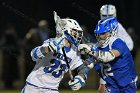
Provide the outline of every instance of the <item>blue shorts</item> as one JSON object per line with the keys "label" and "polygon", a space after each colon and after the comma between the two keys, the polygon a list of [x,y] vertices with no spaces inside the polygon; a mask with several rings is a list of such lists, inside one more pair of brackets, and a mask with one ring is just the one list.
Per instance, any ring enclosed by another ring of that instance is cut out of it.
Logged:
{"label": "blue shorts", "polygon": [[137,87],[135,82],[134,82],[132,83],[131,83],[125,87],[123,88],[116,88],[110,87],[106,87],[105,93],[136,93]]}

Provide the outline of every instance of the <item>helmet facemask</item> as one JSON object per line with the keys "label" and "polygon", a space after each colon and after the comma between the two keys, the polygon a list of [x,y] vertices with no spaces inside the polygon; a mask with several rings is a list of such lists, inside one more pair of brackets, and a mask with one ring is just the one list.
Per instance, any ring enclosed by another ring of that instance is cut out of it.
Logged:
{"label": "helmet facemask", "polygon": [[116,36],[117,32],[118,22],[116,18],[117,17],[106,17],[108,18],[101,19],[96,26],[95,32],[94,32],[97,39],[98,43],[100,47],[105,47],[110,43],[108,42],[112,41],[113,37]]}
{"label": "helmet facemask", "polygon": [[[97,34],[95,35],[98,43],[100,47],[106,47],[104,46],[108,45],[109,42],[112,35],[112,31],[109,31],[101,34]],[[103,36],[104,34],[104,38]]]}
{"label": "helmet facemask", "polygon": [[79,45],[81,41],[83,36],[83,31],[79,31],[75,29],[70,29],[69,31],[67,30],[64,31],[65,38],[71,43],[75,45],[76,46],[78,46],[78,43]]}
{"label": "helmet facemask", "polygon": [[70,43],[76,45],[74,46],[78,46],[78,45],[81,41],[83,35],[83,31],[81,27],[80,26],[77,21],[69,18],[61,19],[56,13],[55,11],[54,16],[54,17],[56,25],[56,30],[57,36],[63,39],[63,38],[67,39]]}

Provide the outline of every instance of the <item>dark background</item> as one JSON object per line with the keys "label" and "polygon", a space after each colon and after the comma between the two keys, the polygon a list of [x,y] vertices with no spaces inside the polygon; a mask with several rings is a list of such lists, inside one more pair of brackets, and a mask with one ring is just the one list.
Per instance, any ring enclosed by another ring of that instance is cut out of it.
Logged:
{"label": "dark background", "polygon": [[[60,17],[69,17],[77,20],[81,25],[85,25],[88,27],[89,31],[90,32],[92,28],[94,28],[99,16],[99,12],[100,8],[103,4],[113,4],[116,6],[117,10],[117,15],[119,22],[121,22],[125,28],[132,27],[134,27],[136,31],[137,34],[140,34],[139,28],[140,24],[139,23],[140,19],[139,14],[140,16],[140,11],[139,0],[1,0],[0,5],[0,29],[1,33],[6,27],[7,23],[11,23],[15,25],[17,29],[19,36],[22,37],[27,33],[28,29],[32,27],[35,27],[37,22],[42,19],[47,19],[49,23],[50,28],[54,31],[55,30],[54,26],[53,13],[54,9],[57,12]],[[93,13],[93,17],[91,14],[86,14],[83,9],[78,8],[79,6],[92,13]]]}
{"label": "dark background", "polygon": [[[80,25],[84,25],[88,28],[88,32],[92,35],[93,35],[92,29],[94,29],[100,16],[99,12],[102,5],[107,4],[112,4],[116,6],[117,12],[117,16],[118,20],[126,29],[130,27],[134,28],[135,34],[139,37],[140,33],[139,29],[140,25],[139,20],[140,22],[140,0],[0,0],[0,33],[1,31],[0,38],[0,44],[2,40],[1,37],[4,36],[4,32],[6,32],[6,28],[8,28],[8,24],[12,24],[16,28],[17,34],[19,38],[12,42],[9,40],[11,44],[11,45],[16,42],[19,42],[19,48],[15,47],[14,48],[18,49],[19,53],[14,53],[9,51],[12,51],[7,49],[9,49],[9,43],[8,41],[7,46],[0,46],[0,66],[4,68],[3,63],[7,63],[8,68],[10,66],[11,68],[12,69],[7,68],[9,69],[4,70],[0,68],[0,81],[2,76],[3,75],[4,75],[6,70],[10,73],[9,70],[13,69],[15,67],[16,71],[20,70],[14,75],[19,74],[19,77],[16,77],[21,80],[20,84],[19,81],[16,86],[21,89],[24,86],[25,82],[25,78],[24,78],[26,71],[26,67],[23,66],[26,64],[30,67],[32,66],[31,62],[30,52],[32,48],[28,49],[29,46],[34,42],[36,43],[34,39],[32,43],[24,44],[24,47],[21,42],[22,42],[31,27],[32,28],[37,27],[37,23],[42,19],[43,19],[47,20],[49,24],[49,28],[51,29],[52,33],[55,33],[55,25],[53,15],[53,11],[56,11],[61,18],[69,17],[78,21]],[[98,88],[98,84],[99,78],[96,74],[94,70],[90,72],[91,77],[88,80],[87,87],[92,88]],[[134,53],[135,55],[137,51],[137,55],[135,61],[138,74],[139,77],[140,75],[139,69],[140,51],[139,46],[137,48],[136,45],[134,49]],[[1,60],[3,57],[7,57],[11,55],[15,58],[18,59],[16,63],[13,59],[14,63],[10,62],[13,66],[9,65],[9,61],[5,61]],[[0,89],[4,89],[2,83],[0,82]],[[139,45],[139,42],[135,42],[135,35],[134,38],[134,43]],[[1,53],[5,49],[7,53],[3,54]],[[15,64],[15,63],[18,65],[20,69],[16,68]],[[25,56],[29,56],[27,60]],[[7,75],[8,79],[10,80],[9,76]],[[31,46],[35,47],[35,44]],[[10,76],[13,76],[13,74],[10,74]],[[139,82],[139,86],[140,88],[140,84]],[[60,86],[64,87],[63,85]]]}

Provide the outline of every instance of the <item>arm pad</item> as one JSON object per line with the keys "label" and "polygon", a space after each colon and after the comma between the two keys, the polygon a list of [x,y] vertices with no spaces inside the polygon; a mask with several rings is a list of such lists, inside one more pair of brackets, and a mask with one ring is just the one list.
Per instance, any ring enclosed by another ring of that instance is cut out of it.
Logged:
{"label": "arm pad", "polygon": [[110,51],[99,51],[98,54],[97,60],[104,62],[109,62],[115,59],[115,55]]}
{"label": "arm pad", "polygon": [[41,46],[34,48],[31,52],[31,56],[33,61],[36,61],[39,57],[39,59],[45,57],[46,52],[45,54],[45,48]]}

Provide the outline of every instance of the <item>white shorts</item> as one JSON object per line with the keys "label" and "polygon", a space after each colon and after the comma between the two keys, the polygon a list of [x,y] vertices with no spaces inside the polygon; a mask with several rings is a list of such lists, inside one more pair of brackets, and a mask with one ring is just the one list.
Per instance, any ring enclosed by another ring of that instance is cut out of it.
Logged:
{"label": "white shorts", "polygon": [[49,89],[46,88],[42,88],[33,86],[26,84],[24,88],[22,89],[21,93],[59,93],[58,90],[52,89],[47,88]]}

